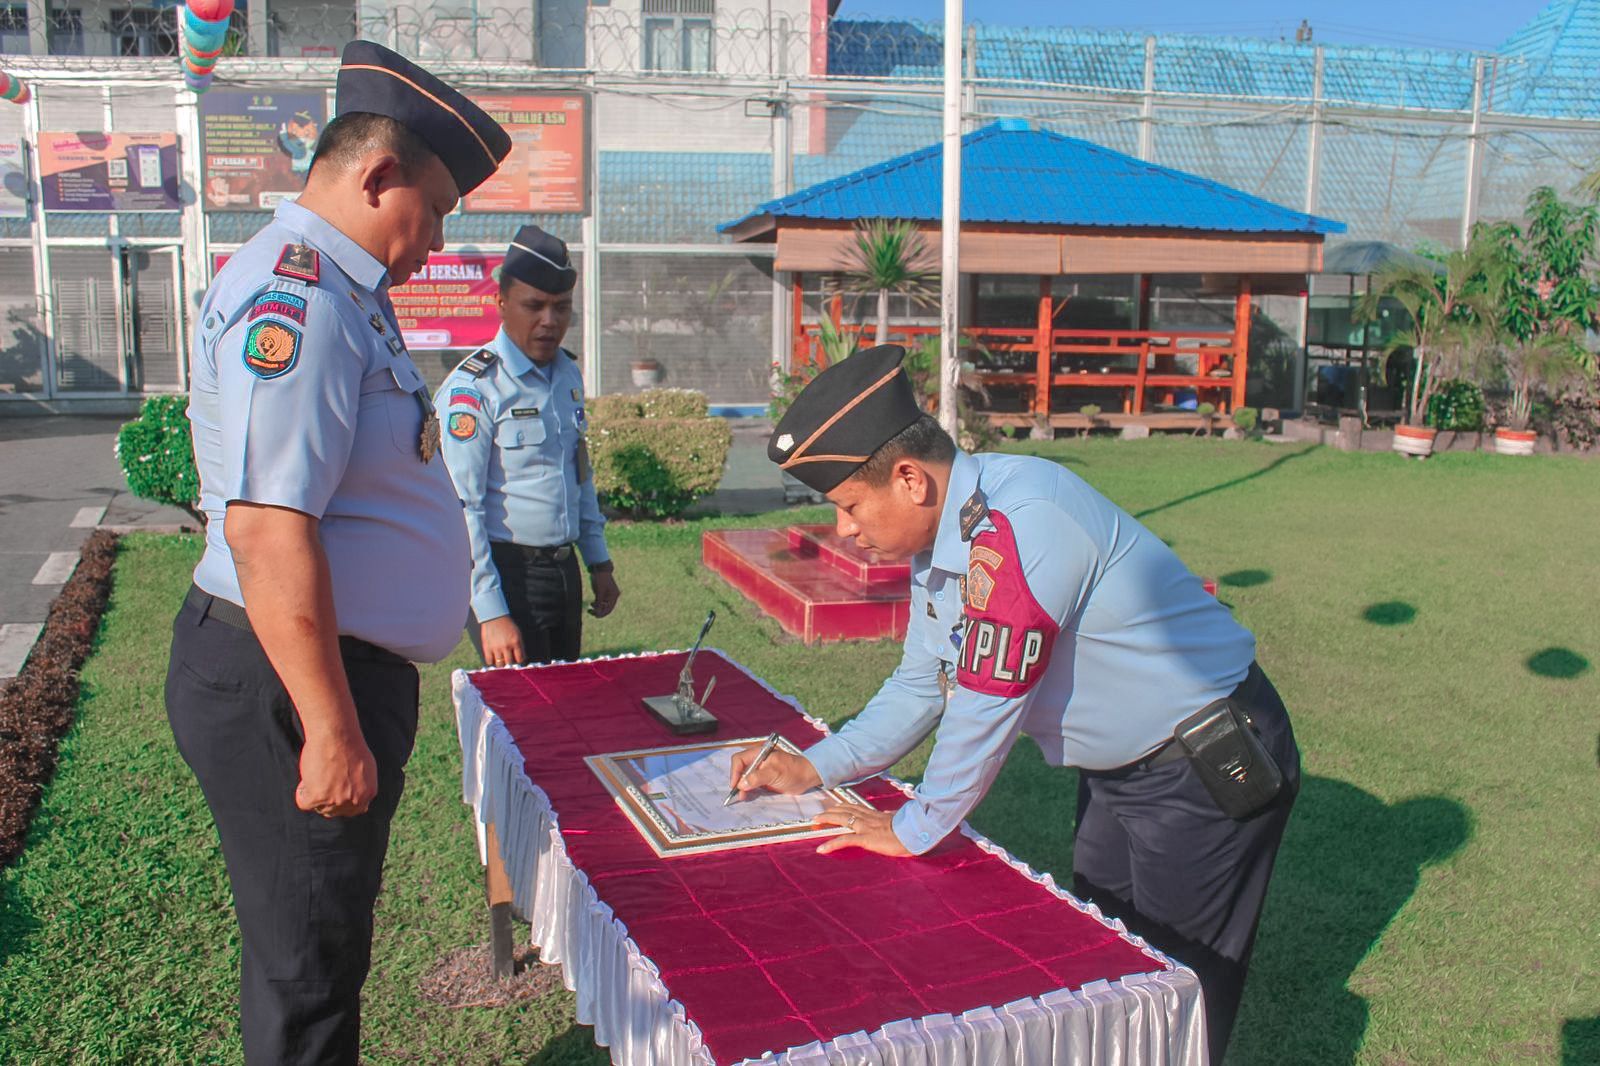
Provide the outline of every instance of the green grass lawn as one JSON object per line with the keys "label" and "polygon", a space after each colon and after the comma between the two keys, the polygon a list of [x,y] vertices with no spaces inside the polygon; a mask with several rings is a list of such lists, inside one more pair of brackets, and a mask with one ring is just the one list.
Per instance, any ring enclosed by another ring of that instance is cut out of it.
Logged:
{"label": "green grass lawn", "polygon": [[[1031,447],[1070,466],[1167,539],[1196,572],[1221,578],[1221,596],[1258,636],[1261,660],[1288,702],[1304,755],[1306,781],[1282,850],[1230,1063],[1600,1063],[1600,774],[1596,531],[1600,529],[1600,466],[1584,461],[1445,454],[1419,464],[1386,455],[1169,438],[1138,443],[1065,441]],[[172,745],[161,699],[169,627],[199,551],[195,538],[126,539],[110,611],[86,676],[81,712],[22,859],[0,874],[0,1061],[186,1063],[239,1061],[234,1005],[237,947],[220,853],[200,794]],[[446,1010],[419,998],[417,982],[443,953],[486,938],[479,870],[461,789],[447,674],[471,655],[464,642],[450,662],[425,670],[422,725],[391,847],[365,1012],[365,1057],[373,1063],[604,1063],[566,994],[507,1009]],[[700,531],[733,522],[714,520],[671,526],[612,526],[623,599],[615,617],[590,625],[585,650],[594,655],[686,645],[709,606],[720,614],[711,641],[833,723],[851,716],[894,664],[899,649],[889,643],[803,648],[698,565]],[[1069,876],[1073,774],[1044,766],[1030,741],[1022,741],[974,823],[1034,865]],[[828,517],[818,509],[737,521],[745,525]],[[915,776],[921,751],[899,768]]]}

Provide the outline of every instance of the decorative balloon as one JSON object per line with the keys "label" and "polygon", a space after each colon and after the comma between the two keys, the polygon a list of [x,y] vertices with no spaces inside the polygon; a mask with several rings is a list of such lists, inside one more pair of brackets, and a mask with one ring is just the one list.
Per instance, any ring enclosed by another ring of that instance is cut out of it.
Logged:
{"label": "decorative balloon", "polygon": [[25,104],[29,101],[31,94],[27,84],[0,71],[0,98],[20,105]]}
{"label": "decorative balloon", "polygon": [[179,9],[178,22],[180,42],[180,58],[186,87],[197,94],[204,93],[210,86],[215,66],[225,47],[230,18],[234,9],[234,0],[190,0],[187,5]]}

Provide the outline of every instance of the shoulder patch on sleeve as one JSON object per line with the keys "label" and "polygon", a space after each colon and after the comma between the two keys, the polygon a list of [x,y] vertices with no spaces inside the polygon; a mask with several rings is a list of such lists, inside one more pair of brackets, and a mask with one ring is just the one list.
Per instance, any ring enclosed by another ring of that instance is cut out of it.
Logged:
{"label": "shoulder patch on sleeve", "polygon": [[273,272],[277,275],[307,282],[317,282],[320,276],[320,254],[308,245],[297,243],[289,243],[284,246]]}
{"label": "shoulder patch on sleeve", "polygon": [[452,387],[449,392],[447,406],[452,409],[460,407],[467,408],[474,411],[481,411],[483,398],[476,390],[466,387]]}
{"label": "shoulder patch on sleeve", "polygon": [[484,348],[475,352],[461,363],[457,369],[464,371],[476,378],[483,376],[499,357],[492,349]]}
{"label": "shoulder patch on sleeve", "polygon": [[969,556],[969,568],[963,583],[966,624],[958,659],[957,682],[963,688],[1011,699],[1027,693],[1045,673],[1060,629],[1028,589],[1011,525],[1003,514],[983,508],[995,528],[976,535]]}
{"label": "shoulder patch on sleeve", "polygon": [[459,408],[453,408],[448,415],[447,430],[452,439],[463,442],[470,440],[476,435],[478,426],[478,417],[470,411]]}
{"label": "shoulder patch on sleeve", "polygon": [[260,317],[268,315],[280,317],[301,325],[305,325],[307,304],[305,297],[291,292],[270,290],[257,295],[247,315],[247,321],[253,322]]}
{"label": "shoulder patch on sleeve", "polygon": [[959,511],[960,533],[963,541],[971,541],[978,525],[989,513],[986,498],[981,489],[975,489],[971,496],[964,502]]}
{"label": "shoulder patch on sleeve", "polygon": [[272,319],[263,319],[250,326],[246,334],[243,357],[246,367],[257,377],[270,380],[287,374],[296,366],[302,333],[292,325]]}

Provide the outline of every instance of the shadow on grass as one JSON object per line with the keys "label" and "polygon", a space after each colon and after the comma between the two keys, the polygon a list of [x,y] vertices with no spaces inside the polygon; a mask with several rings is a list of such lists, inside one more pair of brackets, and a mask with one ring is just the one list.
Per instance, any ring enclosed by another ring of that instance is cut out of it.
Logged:
{"label": "shadow on grass", "polygon": [[1385,930],[1416,889],[1422,868],[1447,860],[1472,837],[1470,811],[1451,799],[1434,796],[1412,798],[1391,805],[1348,783],[1324,777],[1307,776],[1283,843],[1260,931],[1238,1027],[1227,1060],[1230,1065],[1291,1062],[1344,1063],[1355,1061],[1369,1023],[1367,1001],[1347,988],[1352,974],[1368,953],[1378,949]]}
{"label": "shadow on grass", "polygon": [[1269,571],[1257,569],[1243,569],[1221,575],[1218,580],[1221,585],[1237,588],[1248,588],[1266,584],[1272,580],[1272,575]]}
{"label": "shadow on grass", "polygon": [[1258,470],[1176,498],[1167,502],[1150,507],[1135,513],[1133,517],[1141,521],[1150,516],[1174,508],[1203,497],[1230,489],[1275,472],[1286,464],[1310,453],[1313,449],[1308,447],[1284,455]]}
{"label": "shadow on grass", "polygon": [[1414,620],[1418,610],[1411,604],[1401,601],[1387,601],[1373,604],[1365,609],[1362,616],[1367,622],[1385,627],[1407,624]]}
{"label": "shadow on grass", "polygon": [[[1250,978],[1226,1066],[1304,1063],[1335,1066],[1355,1061],[1368,1025],[1368,1002],[1348,988],[1354,970],[1379,945],[1386,929],[1417,888],[1421,869],[1448,859],[1466,843],[1473,832],[1470,811],[1444,797],[1418,797],[1390,804],[1344,781],[1306,775],[1278,857],[1250,971]],[[1033,744],[1018,745],[973,820],[974,826],[1038,869],[1051,871],[1060,883],[1071,884],[1071,841],[1077,776],[1072,771],[1045,766]],[[1570,1022],[1566,1042],[1585,1053],[1592,1046],[1594,1021]]]}
{"label": "shadow on grass", "polygon": [[[12,955],[25,955],[34,935],[40,930],[41,924],[21,897],[15,877],[0,878],[0,972],[4,971]],[[41,818],[34,822],[28,838],[28,847],[37,846],[45,831]]]}
{"label": "shadow on grass", "polygon": [[1600,1062],[1600,1016],[1590,1018],[1565,1020],[1561,1030],[1561,1053],[1560,1066],[1583,1066]]}
{"label": "shadow on grass", "polygon": [[1551,647],[1542,650],[1529,657],[1525,664],[1529,671],[1539,676],[1557,679],[1570,679],[1579,676],[1587,671],[1591,665],[1588,659],[1569,649],[1561,647]]}
{"label": "shadow on grass", "polygon": [[596,1045],[592,1026],[572,1025],[546,1043],[534,1056],[527,1060],[526,1066],[609,1066],[611,1059],[608,1053]]}

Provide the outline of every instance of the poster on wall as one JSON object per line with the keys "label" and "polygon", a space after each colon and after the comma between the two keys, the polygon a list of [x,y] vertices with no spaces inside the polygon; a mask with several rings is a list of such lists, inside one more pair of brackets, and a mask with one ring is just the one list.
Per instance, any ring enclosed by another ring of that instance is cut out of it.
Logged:
{"label": "poster on wall", "polygon": [[22,218],[28,216],[29,189],[27,177],[25,145],[20,139],[0,139],[0,217]]}
{"label": "poster on wall", "polygon": [[437,254],[430,256],[425,267],[405,284],[389,290],[402,335],[409,348],[420,350],[482,347],[492,341],[500,326],[496,305],[498,273],[504,254]]}
{"label": "poster on wall", "polygon": [[209,92],[200,98],[205,208],[217,211],[273,210],[281,201],[299,196],[320,135],[327,122],[326,95],[319,92]]}
{"label": "poster on wall", "polygon": [[588,205],[588,134],[585,96],[567,95],[500,95],[476,97],[474,101],[501,124],[512,139],[512,150],[495,174],[464,199],[463,210],[471,212],[536,213],[585,213]]}
{"label": "poster on wall", "polygon": [[177,133],[41,132],[37,139],[43,207],[51,211],[114,212],[181,211]]}

